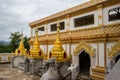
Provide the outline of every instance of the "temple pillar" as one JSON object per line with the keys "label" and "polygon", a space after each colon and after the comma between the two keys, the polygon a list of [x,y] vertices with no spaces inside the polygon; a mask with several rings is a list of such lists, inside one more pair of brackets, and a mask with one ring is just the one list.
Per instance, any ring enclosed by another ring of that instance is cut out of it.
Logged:
{"label": "temple pillar", "polygon": [[66,23],[67,25],[66,30],[69,31],[70,29],[70,15],[66,15]]}
{"label": "temple pillar", "polygon": [[99,4],[101,5],[97,5],[98,18],[98,24],[99,26],[103,25],[103,4]]}

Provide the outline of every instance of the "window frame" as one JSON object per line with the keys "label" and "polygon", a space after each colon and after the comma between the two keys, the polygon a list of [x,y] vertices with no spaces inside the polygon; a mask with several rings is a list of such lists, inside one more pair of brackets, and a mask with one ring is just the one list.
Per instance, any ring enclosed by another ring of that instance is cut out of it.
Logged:
{"label": "window frame", "polygon": [[[42,26],[38,28],[38,32],[39,31],[45,31],[45,26]],[[40,28],[41,28],[41,29],[40,30]],[[43,30],[42,29],[43,27]]]}
{"label": "window frame", "polygon": [[[53,32],[57,31],[57,26],[56,28],[57,24],[58,23],[52,23],[54,24],[50,24],[50,32]],[[61,21],[60,23],[59,21],[60,27],[60,31],[65,30],[65,21]],[[53,29],[52,27],[53,25]]]}
{"label": "window frame", "polygon": [[[81,27],[94,24],[95,23],[94,20],[94,14],[89,14],[87,15],[79,17],[75,18],[74,17],[73,23],[74,21],[74,26],[75,28],[80,27]],[[88,20],[88,18],[90,18],[91,16],[92,20]],[[85,23],[85,21],[86,21],[86,22]],[[88,23],[88,21],[89,21],[89,22]],[[90,21],[91,21],[91,22],[90,23]],[[76,24],[76,22],[77,22],[77,23]],[[81,23],[80,24],[80,22],[81,22]]]}
{"label": "window frame", "polygon": [[[120,6],[119,7],[116,7],[111,9],[108,11],[108,21],[117,21],[117,20],[120,20]],[[115,11],[113,14],[113,16],[112,16],[112,12]],[[118,10],[118,14],[117,11],[114,10]],[[117,13],[115,16],[115,12]],[[110,14],[111,13],[111,14]],[[117,15],[117,16],[116,16]]]}

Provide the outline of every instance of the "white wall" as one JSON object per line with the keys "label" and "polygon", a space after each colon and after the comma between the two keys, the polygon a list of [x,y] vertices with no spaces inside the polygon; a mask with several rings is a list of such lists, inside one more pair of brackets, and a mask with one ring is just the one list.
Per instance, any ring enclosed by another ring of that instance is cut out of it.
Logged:
{"label": "white wall", "polygon": [[120,20],[112,21],[109,22],[108,13],[109,10],[117,7],[120,7],[120,4],[116,4],[118,5],[114,5],[109,7],[105,7],[103,10],[103,24],[110,24],[119,23],[120,21]]}
{"label": "white wall", "polygon": [[68,56],[70,56],[71,52],[70,54],[70,44],[66,44],[66,51]]}
{"label": "white wall", "polygon": [[69,57],[70,52],[69,54],[70,51],[69,50],[70,47],[69,44],[63,44],[62,46],[65,51]]}
{"label": "white wall", "polygon": [[43,51],[46,56],[47,53],[47,44],[44,44],[44,51]]}
{"label": "white wall", "polygon": [[78,63],[79,60],[79,57],[76,55],[74,55],[74,51],[76,46],[78,45],[76,44],[71,44],[71,48],[72,60],[72,64],[75,64],[77,66],[79,65],[79,61]]}
{"label": "white wall", "polygon": [[48,54],[50,52],[53,47],[53,45],[48,45]]}
{"label": "white wall", "polygon": [[99,43],[99,66],[104,66],[104,43]]}
{"label": "white wall", "polygon": [[44,50],[45,52],[45,45],[40,45],[40,47],[43,51],[44,55],[45,54]]}
{"label": "white wall", "polygon": [[95,67],[97,64],[98,58],[98,56],[97,49],[98,51],[97,47],[97,43],[93,43],[89,44],[91,45],[94,50],[95,48],[95,53],[94,51],[95,56],[93,57],[91,57],[91,67]]}
{"label": "white wall", "polygon": [[74,50],[77,45],[78,44],[71,44],[71,54],[74,55]]}
{"label": "white wall", "polygon": [[35,36],[35,28],[31,28],[31,33],[32,31],[31,36]]}
{"label": "white wall", "polygon": [[76,44],[71,44],[71,51],[72,59],[72,63],[77,65],[78,64],[78,60],[77,56],[74,55],[74,51]]}
{"label": "white wall", "polygon": [[32,49],[32,45],[30,45],[30,49]]}

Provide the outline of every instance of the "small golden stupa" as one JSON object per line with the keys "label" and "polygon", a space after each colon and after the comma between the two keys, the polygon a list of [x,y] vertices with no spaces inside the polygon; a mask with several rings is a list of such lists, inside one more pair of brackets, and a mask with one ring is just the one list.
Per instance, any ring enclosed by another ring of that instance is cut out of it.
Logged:
{"label": "small golden stupa", "polygon": [[27,49],[25,49],[23,41],[23,33],[21,36],[21,40],[19,44],[19,46],[15,51],[15,55],[21,55],[19,56],[23,55],[26,56],[27,54]]}
{"label": "small golden stupa", "polygon": [[38,29],[36,29],[36,33],[35,42],[34,41],[33,46],[29,53],[28,53],[30,58],[34,59],[37,58],[43,58],[43,54],[44,56],[43,51],[40,47],[40,45],[38,41]]}
{"label": "small golden stupa", "polygon": [[62,44],[60,38],[60,32],[59,27],[60,29],[60,25],[61,24],[57,23],[57,37],[53,47],[50,52],[46,57],[45,55],[45,60],[47,60],[51,58],[55,58],[56,60],[56,62],[63,62],[68,61],[72,58],[68,56],[62,46]]}

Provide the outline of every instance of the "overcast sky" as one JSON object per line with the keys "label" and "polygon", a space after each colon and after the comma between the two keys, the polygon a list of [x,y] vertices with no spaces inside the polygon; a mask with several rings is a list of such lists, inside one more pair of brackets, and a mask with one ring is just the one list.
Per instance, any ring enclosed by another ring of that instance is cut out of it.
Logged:
{"label": "overcast sky", "polygon": [[24,36],[28,36],[29,38],[30,34],[30,29],[28,25],[29,23],[38,19],[40,19],[44,17],[48,16],[52,14],[66,9],[74,6],[78,5],[87,1],[90,1],[88,0],[0,0],[0,40],[9,41],[10,34],[18,31],[21,32],[21,31],[23,27],[23,32]]}

